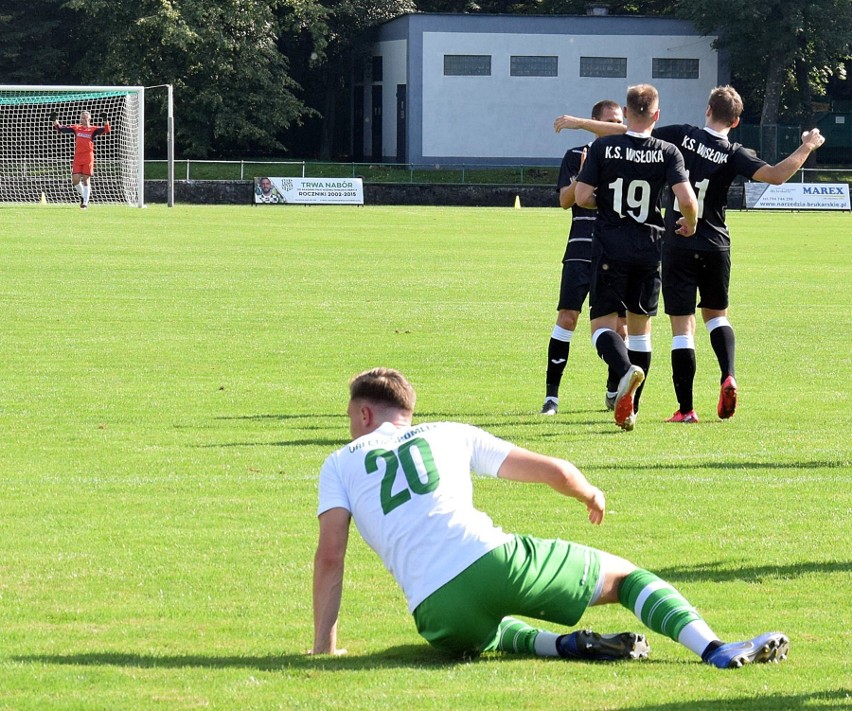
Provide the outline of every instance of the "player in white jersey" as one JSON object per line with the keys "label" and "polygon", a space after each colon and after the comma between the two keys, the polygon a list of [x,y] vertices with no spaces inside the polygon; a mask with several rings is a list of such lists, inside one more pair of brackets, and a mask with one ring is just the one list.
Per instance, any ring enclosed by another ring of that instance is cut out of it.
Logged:
{"label": "player in white jersey", "polygon": [[547,540],[504,532],[472,504],[472,472],[521,482],[542,483],[586,505],[591,524],[601,524],[605,511],[605,495],[568,462],[522,449],[472,426],[445,422],[412,424],[415,391],[400,372],[380,367],[352,378],[347,412],[353,441],[329,456],[321,468],[319,486],[319,538],[314,563],[314,654],[342,654],[337,645],[337,626],[349,529],[351,519],[403,590],[419,633],[436,648],[454,656],[474,656],[488,649],[556,657],[601,660],[646,657],[649,648],[643,634],[599,635],[588,630],[560,634],[535,628],[510,616],[521,615],[569,626],[576,625],[589,605],[620,602],[653,630],[667,635],[718,667],[738,667],[745,663],[780,660],[786,656],[789,640],[782,633],[767,633],[747,642],[723,644],[694,609],[671,585],[624,559],[596,549],[557,539]]}

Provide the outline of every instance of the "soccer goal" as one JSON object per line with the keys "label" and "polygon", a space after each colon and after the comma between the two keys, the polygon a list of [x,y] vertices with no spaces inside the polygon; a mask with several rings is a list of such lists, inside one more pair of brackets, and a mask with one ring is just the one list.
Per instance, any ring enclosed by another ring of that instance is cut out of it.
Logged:
{"label": "soccer goal", "polygon": [[106,114],[112,131],[95,139],[95,166],[92,180],[93,202],[144,206],[144,86],[22,86],[0,85],[0,202],[29,203],[79,203],[79,196],[71,187],[71,167],[74,154],[74,135],[55,132],[51,115],[56,114],[61,124],[79,124],[81,111],[89,111],[94,124],[101,125],[100,115]]}

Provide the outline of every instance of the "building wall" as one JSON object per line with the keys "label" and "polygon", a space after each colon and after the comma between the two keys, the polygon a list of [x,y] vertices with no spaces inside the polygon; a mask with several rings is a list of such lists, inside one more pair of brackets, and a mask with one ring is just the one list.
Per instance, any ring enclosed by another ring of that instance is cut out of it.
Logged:
{"label": "building wall", "polygon": [[397,130],[396,109],[397,105],[396,100],[397,85],[407,84],[407,53],[408,43],[404,40],[395,40],[384,44],[383,53],[383,137],[384,155],[393,162],[397,154],[396,145]]}
{"label": "building wall", "polygon": [[[407,145],[408,162],[426,164],[558,164],[567,147],[590,137],[582,131],[556,135],[551,127],[556,116],[565,113],[587,116],[596,101],[609,97],[624,104],[627,86],[646,82],[654,84],[661,93],[661,123],[702,123],[710,89],[729,80],[727,68],[711,45],[715,38],[699,36],[690,23],[666,18],[418,14],[400,17],[383,27],[373,53],[385,56],[383,153],[391,160],[396,154],[396,100],[397,68],[404,55],[408,96]],[[444,76],[444,55],[490,55],[492,72],[487,76]],[[510,76],[511,56],[556,56],[557,77]],[[626,57],[626,77],[610,78],[580,76],[580,57]],[[699,75],[694,79],[653,78],[652,59],[698,59]],[[394,68],[393,86],[387,69],[392,63]]]}

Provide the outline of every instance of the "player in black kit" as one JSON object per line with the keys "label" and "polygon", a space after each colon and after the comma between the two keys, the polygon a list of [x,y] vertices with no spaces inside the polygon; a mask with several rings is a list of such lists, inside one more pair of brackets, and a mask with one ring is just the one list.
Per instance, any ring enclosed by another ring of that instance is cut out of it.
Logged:
{"label": "player in black kit", "polygon": [[[660,286],[661,241],[664,228],[659,198],[666,184],[671,187],[680,204],[681,214],[676,233],[685,237],[694,234],[697,220],[697,201],[689,182],[681,154],[672,144],[651,137],[651,131],[659,117],[659,96],[654,86],[643,84],[628,88],[625,114],[627,121],[626,134],[608,136],[595,141],[590,147],[575,189],[576,202],[583,207],[598,209],[595,239],[590,304],[592,339],[599,355],[620,377],[615,406],[615,423],[627,431],[634,428],[641,388],[651,361],[651,316],[656,315]],[[627,311],[628,343],[624,343],[615,332],[617,313],[622,307]]]}
{"label": "player in black kit", "polygon": [[[728,142],[728,132],[738,125],[743,106],[740,95],[731,86],[720,86],[711,92],[706,113],[706,126],[702,128],[686,124],[654,128],[653,135],[676,144],[684,158],[699,204],[699,221],[694,240],[682,240],[675,233],[678,210],[667,211],[663,258],[663,293],[666,313],[670,316],[672,328],[672,377],[679,408],[668,421],[690,423],[699,421],[693,406],[693,384],[696,368],[694,343],[696,295],[700,296],[699,307],[719,364],[721,388],[716,414],[723,420],[735,414],[738,393],[735,375],[735,337],[727,315],[730,274],[730,238],[725,220],[728,189],[737,176],[777,185],[783,183],[800,169],[812,152],[825,141],[817,129],[802,134],[802,145],[788,157],[772,166],[754,156],[739,144]],[[600,135],[615,133],[610,124],[563,116],[556,120],[555,128],[584,128]]]}
{"label": "player in black kit", "polygon": [[[564,253],[556,323],[553,328],[548,345],[548,361],[546,375],[546,395],[540,414],[555,415],[558,409],[560,384],[568,361],[571,343],[583,304],[588,296],[591,279],[592,245],[594,228],[597,212],[576,205],[574,194],[576,177],[589,144],[568,149],[563,158],[557,181],[557,188],[560,206],[565,210],[570,209],[572,217],[568,243]],[[621,124],[623,120],[622,109],[616,101],[602,100],[595,104],[590,115],[596,120]],[[613,409],[618,380],[610,373],[607,389],[606,403],[609,409]],[[627,335],[623,311],[620,315],[618,331],[623,338]]]}

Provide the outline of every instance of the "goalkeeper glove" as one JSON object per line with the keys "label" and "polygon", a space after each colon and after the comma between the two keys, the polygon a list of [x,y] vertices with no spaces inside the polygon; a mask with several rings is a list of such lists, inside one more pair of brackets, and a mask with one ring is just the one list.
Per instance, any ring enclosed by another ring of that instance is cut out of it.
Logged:
{"label": "goalkeeper glove", "polygon": [[100,120],[104,123],[108,122],[108,117],[106,113],[101,113],[99,116]]}
{"label": "goalkeeper glove", "polygon": [[54,112],[51,112],[49,118],[51,122],[54,122],[58,120],[58,114],[56,111],[52,111]]}

